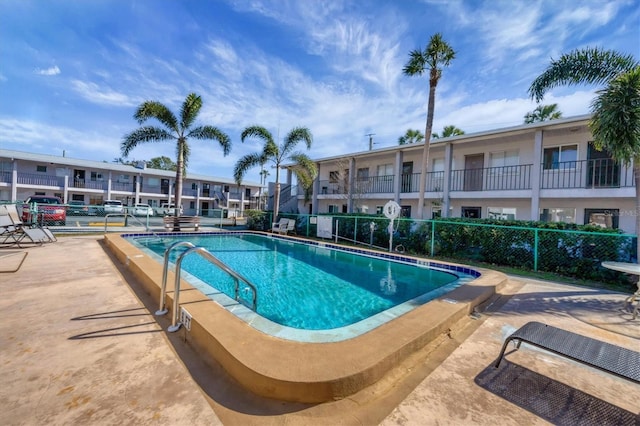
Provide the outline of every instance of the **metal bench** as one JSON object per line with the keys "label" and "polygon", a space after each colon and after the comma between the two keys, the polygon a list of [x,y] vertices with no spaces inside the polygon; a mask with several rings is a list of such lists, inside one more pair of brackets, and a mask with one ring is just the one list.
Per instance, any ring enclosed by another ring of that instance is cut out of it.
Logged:
{"label": "metal bench", "polygon": [[188,228],[191,227],[198,231],[200,224],[200,217],[196,216],[165,216],[163,219],[164,223],[164,227],[168,229],[179,230],[184,227]]}
{"label": "metal bench", "polygon": [[537,322],[529,322],[513,333],[506,339],[495,365],[498,369],[509,342],[516,341],[516,350],[524,342],[556,354],[584,364],[627,380],[640,384],[640,352],[635,351],[604,342]]}

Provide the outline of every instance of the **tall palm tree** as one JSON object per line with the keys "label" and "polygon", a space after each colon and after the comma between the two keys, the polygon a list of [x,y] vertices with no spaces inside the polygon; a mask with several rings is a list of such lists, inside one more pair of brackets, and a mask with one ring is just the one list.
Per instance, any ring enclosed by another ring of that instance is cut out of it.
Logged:
{"label": "tall palm tree", "polygon": [[464,131],[458,128],[454,125],[448,125],[443,128],[442,136],[437,133],[432,133],[432,137],[437,139],[438,138],[442,137],[443,138],[454,136],[464,135],[465,133]]}
{"label": "tall palm tree", "polygon": [[408,129],[405,134],[398,139],[398,144],[400,145],[416,143],[422,142],[424,140],[424,136],[420,130]]}
{"label": "tall palm tree", "polygon": [[532,111],[526,113],[524,117],[524,123],[529,124],[537,122],[541,122],[551,120],[558,119],[562,117],[562,112],[558,110],[558,105],[554,103],[555,104],[543,105],[539,105]]}
{"label": "tall palm tree", "polygon": [[306,154],[292,151],[299,142],[304,142],[307,149],[311,148],[312,140],[312,135],[308,128],[302,127],[293,128],[285,137],[282,145],[277,145],[272,135],[266,128],[259,126],[251,126],[244,129],[241,135],[242,143],[248,138],[257,138],[264,143],[263,150],[258,153],[247,154],[239,159],[234,168],[234,178],[237,184],[241,184],[243,177],[250,168],[271,162],[275,168],[275,176],[274,213],[273,220],[277,218],[279,212],[280,192],[280,185],[279,181],[280,169],[284,161],[288,161],[292,163],[291,169],[296,176],[298,183],[307,191],[311,186],[317,174],[317,169],[315,164]]}
{"label": "tall palm tree", "polygon": [[[594,84],[605,85],[603,89],[596,91],[597,95],[590,105],[592,115],[589,125],[594,139],[593,144],[595,148],[609,152],[613,159],[627,165],[633,163],[636,198],[636,234],[640,233],[640,63],[631,55],[624,55],[615,51],[592,48],[574,50],[561,56],[557,61],[553,60],[546,70],[534,80],[529,89],[530,97],[539,102],[549,89],[565,84]],[[640,256],[640,237],[637,241],[638,258]]]}
{"label": "tall palm tree", "polygon": [[429,42],[424,51],[419,49],[410,52],[410,59],[403,69],[403,73],[408,76],[421,75],[428,71],[429,73],[429,92],[427,114],[425,130],[425,139],[422,158],[418,206],[418,218],[423,219],[424,203],[424,199],[426,187],[426,177],[429,154],[429,146],[433,123],[435,99],[435,91],[438,83],[442,75],[442,68],[448,66],[455,57],[455,52],[448,43],[444,41],[440,33],[436,33],[431,37]]}
{"label": "tall palm tree", "polygon": [[182,105],[179,120],[165,105],[156,101],[144,101],[135,112],[134,117],[140,125],[153,118],[160,122],[165,128],[150,126],[143,126],[124,136],[121,146],[122,156],[127,157],[130,152],[141,143],[152,142],[176,141],[176,160],[175,213],[177,217],[180,213],[183,182],[186,172],[190,150],[188,143],[189,138],[204,140],[215,140],[219,142],[225,156],[229,153],[231,146],[230,138],[216,127],[207,125],[192,127],[202,106],[202,98],[194,93],[189,93]]}

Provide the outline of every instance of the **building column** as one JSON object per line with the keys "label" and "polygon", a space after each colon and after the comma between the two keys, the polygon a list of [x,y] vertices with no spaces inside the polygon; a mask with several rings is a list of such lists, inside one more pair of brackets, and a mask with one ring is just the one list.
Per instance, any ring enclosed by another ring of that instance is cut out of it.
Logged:
{"label": "building column", "polygon": [[244,217],[244,205],[245,199],[246,187],[241,187],[240,192],[241,190],[240,197],[240,217]]}
{"label": "building column", "polygon": [[353,194],[356,169],[355,162],[355,158],[351,157],[349,160],[349,179],[347,189],[347,213],[353,213]]}
{"label": "building column", "polygon": [[399,150],[396,152],[395,159],[394,194],[394,201],[400,204],[402,176],[403,152]]}
{"label": "building column", "polygon": [[69,182],[69,178],[68,174],[64,176],[63,198],[63,202],[64,204],[68,204],[68,194]]}
{"label": "building column", "polygon": [[113,172],[109,171],[107,183],[107,195],[106,199],[109,200],[111,200],[112,182],[112,173]]}
{"label": "building column", "polygon": [[17,184],[18,186],[17,180],[18,172],[17,170],[18,166],[17,162],[19,161],[14,159],[13,162],[12,176],[11,189],[11,198],[12,202],[17,202]]}
{"label": "building column", "polygon": [[536,221],[540,219],[539,215],[540,203],[540,190],[541,182],[543,146],[543,130],[539,130],[535,132],[534,141],[534,150],[533,163],[531,173],[531,187],[532,191],[531,198],[531,220]]}
{"label": "building column", "polygon": [[443,218],[449,217],[450,205],[450,198],[451,176],[452,172],[453,152],[453,146],[451,143],[447,143],[445,147],[445,153],[444,164],[442,196],[443,197],[441,209],[441,214]]}
{"label": "building column", "polygon": [[320,181],[321,167],[320,163],[316,163],[317,173],[317,175],[313,183],[312,206],[312,214],[318,214],[318,195],[320,191]]}

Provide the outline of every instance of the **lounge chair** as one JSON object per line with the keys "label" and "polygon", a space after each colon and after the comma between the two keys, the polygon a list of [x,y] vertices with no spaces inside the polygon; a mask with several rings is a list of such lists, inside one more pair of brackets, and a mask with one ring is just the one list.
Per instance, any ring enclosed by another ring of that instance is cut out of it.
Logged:
{"label": "lounge chair", "polygon": [[21,247],[21,243],[31,243],[40,245],[46,242],[50,242],[56,240],[50,230],[36,227],[32,228],[24,224],[20,218],[15,205],[12,204],[2,205],[0,211],[0,225],[2,229],[0,244]]}

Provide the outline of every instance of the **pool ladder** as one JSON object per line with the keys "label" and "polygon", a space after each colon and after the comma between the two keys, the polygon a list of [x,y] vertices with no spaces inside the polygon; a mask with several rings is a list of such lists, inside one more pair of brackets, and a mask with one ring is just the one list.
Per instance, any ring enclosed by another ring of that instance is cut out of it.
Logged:
{"label": "pool ladder", "polygon": [[228,274],[234,279],[235,285],[234,292],[236,301],[241,301],[240,296],[240,281],[242,281],[253,291],[253,298],[252,309],[256,312],[257,304],[257,289],[250,281],[229,267],[203,247],[198,247],[191,243],[186,241],[181,241],[173,244],[165,250],[161,292],[159,305],[159,309],[155,313],[155,315],[163,315],[167,313],[166,304],[166,288],[169,265],[169,257],[171,252],[175,249],[182,246],[189,247],[178,258],[175,265],[176,274],[175,281],[175,287],[172,315],[172,325],[166,329],[170,332],[176,332],[182,324],[179,321],[179,301],[181,274],[181,264],[183,259],[191,253],[196,253],[212,263]]}

